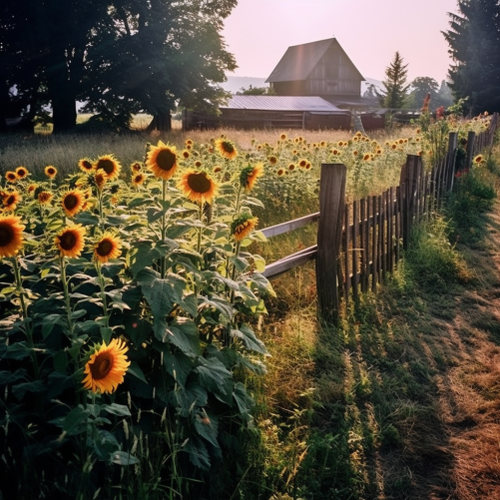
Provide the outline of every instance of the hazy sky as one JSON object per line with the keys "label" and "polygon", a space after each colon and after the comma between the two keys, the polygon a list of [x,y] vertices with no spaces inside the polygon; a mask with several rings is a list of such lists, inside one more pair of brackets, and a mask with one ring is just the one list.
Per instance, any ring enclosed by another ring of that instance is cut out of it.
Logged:
{"label": "hazy sky", "polygon": [[441,32],[449,29],[449,12],[457,13],[457,0],[238,0],[238,4],[226,21],[223,35],[229,52],[235,56],[239,68],[228,76],[268,77],[289,46],[297,45],[335,37],[364,78],[385,79],[385,71],[397,50],[408,65],[408,81],[420,76],[429,76],[440,82],[445,79],[450,62],[447,43]]}

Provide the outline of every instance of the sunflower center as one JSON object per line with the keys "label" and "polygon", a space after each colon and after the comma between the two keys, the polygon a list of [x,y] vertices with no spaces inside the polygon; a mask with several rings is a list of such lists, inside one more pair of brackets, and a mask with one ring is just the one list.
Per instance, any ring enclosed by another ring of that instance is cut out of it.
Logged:
{"label": "sunflower center", "polygon": [[55,174],[55,170],[53,169],[48,169],[47,172],[50,176],[51,174],[51,176]]}
{"label": "sunflower center", "polygon": [[187,182],[191,190],[194,192],[202,194],[209,192],[211,188],[212,184],[211,182],[204,173],[194,173],[189,175]]}
{"label": "sunflower center", "polygon": [[94,361],[90,366],[91,375],[94,380],[100,380],[105,378],[109,373],[113,367],[114,358],[112,354],[108,352],[104,352],[97,355]]}
{"label": "sunflower center", "polygon": [[71,250],[75,245],[77,241],[77,237],[73,231],[66,231],[61,235],[59,236],[59,240],[61,248],[64,250]]}
{"label": "sunflower center", "polygon": [[97,166],[98,169],[103,169],[106,173],[108,175],[112,174],[115,170],[115,165],[111,160],[107,159],[104,159],[100,160]]}
{"label": "sunflower center", "polygon": [[71,210],[75,208],[77,206],[78,202],[78,197],[73,194],[69,194],[65,196],[64,201],[64,205],[66,209]]}
{"label": "sunflower center", "polygon": [[13,229],[10,225],[6,224],[0,224],[0,247],[3,247],[8,245],[12,242],[14,237],[14,233]]}
{"label": "sunflower center", "polygon": [[81,164],[84,169],[88,170],[92,170],[92,165],[89,161],[84,160]]}
{"label": "sunflower center", "polygon": [[15,202],[15,197],[14,195],[10,195],[4,202],[5,207],[6,206],[9,206]]}
{"label": "sunflower center", "polygon": [[169,171],[175,166],[176,162],[176,155],[171,151],[167,149],[163,149],[157,154],[156,162],[159,168],[165,171]]}
{"label": "sunflower center", "polygon": [[96,249],[97,254],[103,257],[104,257],[108,256],[111,252],[113,248],[113,246],[112,242],[108,239],[103,239],[105,240],[100,241],[97,246]]}
{"label": "sunflower center", "polygon": [[233,153],[234,151],[234,147],[232,143],[231,142],[223,141],[221,144],[222,148],[228,153]]}

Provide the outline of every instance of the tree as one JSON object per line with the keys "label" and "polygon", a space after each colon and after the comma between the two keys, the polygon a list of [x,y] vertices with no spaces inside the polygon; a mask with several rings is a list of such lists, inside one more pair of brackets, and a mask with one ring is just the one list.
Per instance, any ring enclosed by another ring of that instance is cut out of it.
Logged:
{"label": "tree", "polygon": [[458,0],[459,14],[449,13],[450,19],[450,29],[442,33],[450,46],[449,52],[454,61],[449,70],[450,85],[455,100],[466,99],[467,111],[474,114],[485,111],[494,112],[500,111],[500,51],[498,51],[498,39],[500,35],[500,5],[497,0]]}
{"label": "tree", "polygon": [[393,60],[385,70],[386,79],[382,81],[386,89],[381,91],[376,91],[381,106],[385,108],[399,109],[405,106],[408,90],[410,86],[407,83],[407,64],[403,65],[403,59],[398,52],[396,52]]}
{"label": "tree", "polygon": [[422,107],[422,103],[428,94],[430,95],[431,110],[437,107],[436,103],[439,89],[439,83],[434,79],[430,77],[416,77],[411,83],[411,91],[407,99],[407,103],[409,107],[417,109]]}
{"label": "tree", "polygon": [[267,86],[269,87],[255,87],[250,84],[248,88],[246,89],[243,87],[240,88],[240,91],[236,92],[236,95],[253,95],[257,96],[262,95],[276,95],[274,88]]}

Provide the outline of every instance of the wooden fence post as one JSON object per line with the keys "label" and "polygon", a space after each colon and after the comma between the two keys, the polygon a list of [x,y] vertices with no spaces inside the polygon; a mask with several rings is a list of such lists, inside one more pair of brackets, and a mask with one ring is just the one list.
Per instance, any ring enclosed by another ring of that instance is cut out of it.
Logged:
{"label": "wooden fence post", "polygon": [[471,131],[469,131],[467,139],[466,153],[467,151],[465,168],[467,169],[471,168],[472,164],[472,160],[474,155],[475,137],[476,136],[475,132]]}
{"label": "wooden fence post", "polygon": [[447,190],[452,192],[453,188],[455,169],[455,165],[456,155],[458,140],[458,132],[451,132],[449,135],[448,147],[447,156]]}
{"label": "wooden fence post", "polygon": [[346,177],[346,167],[342,164],[322,164],[320,182],[320,215],[318,224],[316,270],[316,278],[320,315],[328,322],[337,323],[340,306],[340,293],[342,286],[342,279],[339,273],[339,262],[344,218]]}
{"label": "wooden fence post", "polygon": [[400,182],[401,212],[402,240],[404,250],[408,248],[409,239],[414,216],[416,215],[417,201],[419,195],[418,188],[420,184],[420,178],[423,174],[422,161],[420,156],[414,155],[407,155],[407,160],[401,171]]}

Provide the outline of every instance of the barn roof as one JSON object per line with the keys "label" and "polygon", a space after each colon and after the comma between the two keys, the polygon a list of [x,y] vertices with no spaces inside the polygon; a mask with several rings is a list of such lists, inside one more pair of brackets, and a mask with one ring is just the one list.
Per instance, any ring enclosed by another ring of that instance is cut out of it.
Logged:
{"label": "barn roof", "polygon": [[261,110],[270,111],[299,111],[318,112],[336,114],[342,114],[346,112],[340,109],[322,98],[315,96],[263,96],[241,95],[235,95],[229,99],[226,105],[220,105],[221,109]]}
{"label": "barn roof", "polygon": [[306,80],[314,68],[332,44],[336,44],[340,50],[350,62],[361,80],[365,80],[335,38],[318,41],[289,47],[278,64],[267,79],[266,83],[297,81]]}

